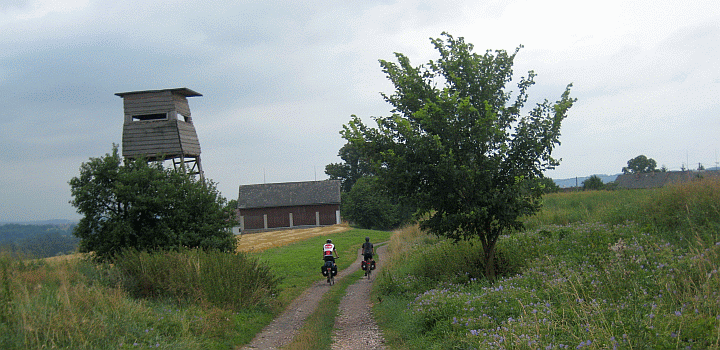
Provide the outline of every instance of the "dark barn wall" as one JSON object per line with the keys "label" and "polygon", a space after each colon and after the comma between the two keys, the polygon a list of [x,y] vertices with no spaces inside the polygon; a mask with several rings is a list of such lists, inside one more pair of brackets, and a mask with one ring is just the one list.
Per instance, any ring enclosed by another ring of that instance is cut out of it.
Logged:
{"label": "dark barn wall", "polygon": [[323,226],[336,224],[336,213],[339,209],[339,204],[325,204],[323,205],[293,206],[287,207],[240,209],[238,211],[239,216],[243,217],[244,229],[249,230],[264,229],[264,215],[267,215],[267,228],[283,228],[290,227],[290,213],[292,213],[292,226],[314,226],[317,224],[316,219],[316,212],[319,212],[319,224]]}

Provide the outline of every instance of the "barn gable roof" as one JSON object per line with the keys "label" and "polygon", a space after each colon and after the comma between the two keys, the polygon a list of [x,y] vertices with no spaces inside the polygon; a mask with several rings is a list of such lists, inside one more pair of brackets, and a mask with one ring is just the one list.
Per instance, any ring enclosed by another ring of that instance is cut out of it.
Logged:
{"label": "barn gable roof", "polygon": [[238,208],[243,209],[310,205],[333,204],[340,204],[340,180],[324,180],[322,181],[294,182],[248,185],[243,185],[239,187]]}

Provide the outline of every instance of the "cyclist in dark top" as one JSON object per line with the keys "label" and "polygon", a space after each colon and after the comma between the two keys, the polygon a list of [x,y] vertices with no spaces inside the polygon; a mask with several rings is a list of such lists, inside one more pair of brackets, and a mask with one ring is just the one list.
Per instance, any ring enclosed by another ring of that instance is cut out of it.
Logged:
{"label": "cyclist in dark top", "polygon": [[[374,253],[375,255],[375,250],[374,245],[370,242],[370,238],[366,236],[365,241],[361,248],[364,259],[368,264],[371,264],[371,269],[374,264],[373,257]],[[366,269],[365,275],[367,276],[367,271]]]}

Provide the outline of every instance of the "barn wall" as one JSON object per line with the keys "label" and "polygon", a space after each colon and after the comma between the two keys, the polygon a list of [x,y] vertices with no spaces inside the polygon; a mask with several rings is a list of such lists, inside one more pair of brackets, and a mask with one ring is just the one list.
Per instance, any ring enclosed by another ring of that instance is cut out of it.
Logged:
{"label": "barn wall", "polygon": [[[320,226],[332,225],[336,224],[336,213],[339,209],[339,204],[329,204],[325,205],[301,206],[266,208],[238,209],[245,230],[251,230],[281,228],[287,228],[291,227],[290,218],[292,212],[292,227],[303,226],[316,226],[318,217]],[[265,215],[267,215],[267,227],[265,227]]]}

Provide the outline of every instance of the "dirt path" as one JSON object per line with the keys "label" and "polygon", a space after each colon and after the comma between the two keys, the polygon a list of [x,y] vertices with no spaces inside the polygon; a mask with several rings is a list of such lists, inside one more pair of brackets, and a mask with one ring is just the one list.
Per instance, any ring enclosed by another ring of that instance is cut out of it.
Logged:
{"label": "dirt path", "polygon": [[[346,294],[341,301],[338,312],[339,314],[335,321],[335,333],[333,337],[333,350],[367,350],[384,349],[384,339],[372,315],[372,307],[373,303],[370,299],[370,293],[372,288],[372,284],[381,268],[381,260],[376,260],[376,269],[371,275],[369,281],[366,277],[361,279],[346,289]],[[385,246],[382,246],[377,249],[380,256],[384,255],[385,250]]]}
{"label": "dirt path", "polygon": [[[340,316],[336,319],[333,349],[382,349],[382,346],[375,346],[367,344],[381,344],[383,341],[379,331],[371,317],[353,317],[361,314],[370,315],[370,307],[369,294],[374,277],[374,275],[369,282],[367,278],[359,280],[348,288],[346,296],[342,299],[339,309]],[[266,327],[247,345],[241,350],[271,350],[280,349],[290,343],[304,323],[305,319],[316,309],[324,293],[330,289],[324,279],[315,283],[292,302],[285,312],[275,319],[271,324]],[[358,255],[356,261],[347,268],[338,272],[337,280],[343,278],[359,269],[362,258]],[[356,341],[360,339],[368,339],[359,345],[348,341]],[[381,266],[378,261],[377,268],[372,274],[378,273]],[[375,330],[374,334],[367,332],[368,328]],[[360,330],[364,331],[362,336],[355,333]],[[382,252],[384,247],[380,247],[377,251]],[[362,320],[362,324],[356,323]],[[369,326],[367,322],[373,322]]]}

